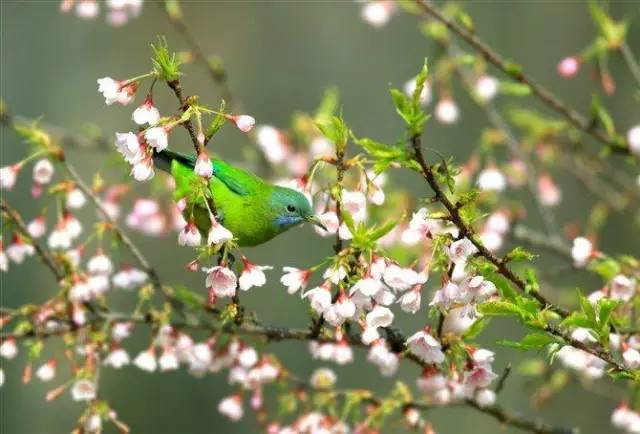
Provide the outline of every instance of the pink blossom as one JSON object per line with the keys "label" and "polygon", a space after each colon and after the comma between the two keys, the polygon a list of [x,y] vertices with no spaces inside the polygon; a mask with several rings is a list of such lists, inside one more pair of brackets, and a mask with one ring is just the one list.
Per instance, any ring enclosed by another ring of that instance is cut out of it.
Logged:
{"label": "pink blossom", "polygon": [[387,24],[395,9],[395,3],[390,0],[369,0],[363,7],[361,11],[361,16],[364,21],[377,28],[381,27]]}
{"label": "pink blossom", "polygon": [[112,263],[109,257],[105,255],[101,248],[96,251],[96,255],[89,259],[87,266],[87,270],[92,274],[111,274],[113,267]]}
{"label": "pink blossom", "polygon": [[154,169],[153,160],[150,158],[146,158],[134,164],[131,173],[135,180],[140,182],[144,182],[149,180],[153,178],[155,174]]}
{"label": "pink blossom", "polygon": [[256,140],[258,145],[261,149],[268,161],[273,164],[278,164],[284,162],[289,153],[289,145],[285,135],[276,128],[269,125],[262,125],[257,128],[256,135]]}
{"label": "pink blossom", "polygon": [[54,173],[54,168],[52,163],[47,159],[41,159],[36,162],[33,168],[33,181],[41,185],[49,184],[51,180]]}
{"label": "pink blossom", "polygon": [[55,359],[51,359],[39,367],[36,372],[36,376],[43,382],[47,382],[51,380],[55,377],[56,371],[56,366],[57,364]]}
{"label": "pink blossom", "polygon": [[274,267],[256,265],[250,262],[244,255],[242,258],[244,264],[244,268],[239,278],[239,288],[244,291],[246,291],[251,288],[264,286],[266,282],[266,277],[264,271],[272,269]]}
{"label": "pink blossom", "polygon": [[366,316],[366,322],[368,326],[376,328],[381,327],[386,327],[390,326],[393,321],[394,316],[390,309],[384,306],[376,305]]}
{"label": "pink blossom", "polygon": [[636,155],[640,155],[640,125],[637,125],[628,130],[627,135],[627,139],[629,147],[632,153]]}
{"label": "pink blossom", "polygon": [[96,18],[99,12],[99,3],[95,0],[79,0],[76,6],[75,11],[77,16],[83,19],[92,19]]}
{"label": "pink blossom", "polygon": [[255,124],[255,120],[252,116],[246,115],[226,115],[226,118],[235,124],[236,127],[241,131],[246,133],[252,130]]}
{"label": "pink blossom", "polygon": [[159,366],[161,371],[164,372],[178,369],[179,365],[179,361],[176,352],[174,348],[168,346],[164,348],[162,353],[158,361]]}
{"label": "pink blossom", "polygon": [[444,97],[437,102],[435,109],[435,118],[440,122],[444,124],[452,124],[457,122],[459,118],[459,110],[457,105],[452,99],[448,97]]}
{"label": "pink blossom", "polygon": [[140,143],[137,135],[131,132],[121,133],[116,132],[116,138],[115,145],[118,151],[129,164],[135,164],[141,161],[144,157],[143,148]]}
{"label": "pink blossom", "polygon": [[466,263],[468,257],[478,252],[477,247],[467,238],[463,238],[452,243],[448,248],[447,253],[451,261],[457,264]]}
{"label": "pink blossom", "polygon": [[152,126],[157,124],[160,118],[160,114],[158,109],[153,103],[151,96],[148,96],[139,107],[136,108],[132,114],[132,119],[135,123],[139,125],[143,125],[148,124]]}
{"label": "pink blossom", "polygon": [[350,290],[349,294],[352,295],[356,292],[359,292],[363,295],[370,297],[376,294],[380,290],[382,286],[381,282],[377,279],[375,279],[369,275],[364,277],[355,283]]}
{"label": "pink blossom", "polygon": [[0,189],[11,190],[14,186],[16,182],[17,176],[21,168],[21,164],[16,164],[9,166],[5,166],[0,169]]}
{"label": "pink blossom", "polygon": [[427,331],[422,330],[417,332],[407,339],[406,344],[412,353],[414,354],[426,363],[431,364],[441,364],[445,359],[441,344],[432,336]]}
{"label": "pink blossom", "polygon": [[384,279],[385,283],[395,290],[402,291],[410,288],[418,283],[418,273],[409,268],[403,268],[395,264],[392,264],[387,266],[384,272]]}
{"label": "pink blossom", "polygon": [[499,82],[495,77],[484,75],[478,78],[475,83],[475,92],[478,97],[483,101],[490,101],[497,95],[499,87]]}
{"label": "pink blossom", "polygon": [[238,421],[243,418],[243,414],[242,399],[240,395],[233,395],[222,400],[218,405],[218,411],[222,414],[226,416],[233,421]]}
{"label": "pink blossom", "polygon": [[540,200],[542,204],[549,207],[553,207],[559,204],[562,198],[562,192],[549,174],[541,174],[538,179],[538,195]]}
{"label": "pink blossom", "polygon": [[119,369],[130,364],[130,359],[129,355],[125,349],[119,347],[115,347],[108,353],[104,360],[104,365],[109,366],[115,369]]}
{"label": "pink blossom", "polygon": [[636,294],[636,280],[621,274],[617,274],[611,281],[609,285],[611,298],[615,300],[628,301]]}
{"label": "pink blossom", "polygon": [[574,56],[564,57],[558,64],[557,67],[557,71],[560,76],[564,78],[571,78],[577,74],[581,66],[579,58]]}
{"label": "pink blossom", "polygon": [[157,363],[155,351],[152,347],[140,353],[134,360],[134,365],[140,369],[147,372],[154,372],[157,368]]}
{"label": "pink blossom", "polygon": [[213,174],[213,164],[206,151],[203,151],[198,155],[194,169],[194,172],[199,176],[205,178],[210,178]]}
{"label": "pink blossom", "polygon": [[346,190],[342,192],[342,205],[346,211],[350,214],[355,222],[361,222],[365,220],[367,215],[366,204],[366,197],[362,192],[358,191],[352,191]]}
{"label": "pink blossom", "polygon": [[71,393],[73,401],[89,401],[95,399],[96,395],[96,388],[95,383],[87,379],[81,379],[75,381],[71,389]]}
{"label": "pink blossom", "polygon": [[581,268],[585,266],[588,261],[592,256],[594,252],[592,243],[587,238],[583,237],[576,237],[573,241],[571,252],[572,257],[574,261],[574,266]]}
{"label": "pink blossom", "polygon": [[10,360],[15,358],[18,353],[18,348],[16,342],[16,338],[10,337],[0,343],[0,356],[6,359]]}
{"label": "pink blossom", "polygon": [[416,313],[420,308],[421,300],[421,296],[420,287],[418,284],[416,287],[406,292],[398,301],[400,304],[403,311],[410,313]]}
{"label": "pink blossom", "polygon": [[189,222],[181,231],[178,236],[178,243],[183,246],[196,247],[200,246],[201,242],[201,235],[199,231],[193,222]]}
{"label": "pink blossom", "polygon": [[322,214],[318,215],[318,219],[324,226],[327,230],[324,229],[318,226],[314,226],[314,230],[320,235],[324,237],[334,234],[338,231],[339,223],[338,217],[334,211],[329,211]]}
{"label": "pink blossom", "polygon": [[286,286],[289,294],[294,294],[299,290],[304,288],[308,281],[311,274],[311,270],[302,270],[292,267],[283,267],[283,271],[286,273],[281,277],[281,283]]}
{"label": "pink blossom", "polygon": [[330,289],[330,285],[324,283],[324,285],[311,289],[304,294],[303,298],[309,298],[311,307],[317,314],[323,314],[331,305],[332,299]]}
{"label": "pink blossom", "polygon": [[27,230],[30,236],[35,239],[39,238],[45,234],[46,230],[46,222],[44,216],[38,216],[29,222],[27,226]]}
{"label": "pink blossom", "polygon": [[482,171],[479,175],[477,180],[477,184],[479,189],[485,191],[489,191],[500,192],[504,190],[507,186],[506,179],[503,173],[499,169],[494,166],[489,166]]}
{"label": "pink blossom", "polygon": [[236,275],[229,268],[222,266],[215,266],[211,268],[202,268],[207,274],[205,283],[206,287],[218,297],[232,297],[236,294],[236,290],[238,283]]}
{"label": "pink blossom", "polygon": [[144,132],[144,137],[148,145],[156,150],[156,152],[160,152],[168,147],[168,133],[171,128],[164,126],[158,127],[152,127],[148,129]]}

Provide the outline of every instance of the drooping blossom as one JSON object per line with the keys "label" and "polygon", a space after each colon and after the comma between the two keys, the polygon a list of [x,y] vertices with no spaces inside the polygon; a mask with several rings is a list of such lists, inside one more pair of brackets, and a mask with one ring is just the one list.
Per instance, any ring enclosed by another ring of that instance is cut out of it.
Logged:
{"label": "drooping blossom", "polygon": [[394,319],[394,315],[392,311],[386,307],[377,305],[366,315],[366,322],[368,326],[376,328],[381,327],[386,327],[390,326]]}
{"label": "drooping blossom", "polygon": [[390,0],[370,0],[362,7],[361,14],[363,20],[374,27],[379,28],[387,24],[393,13],[396,6],[394,2]]}
{"label": "drooping blossom", "polygon": [[435,108],[435,118],[441,123],[446,125],[456,123],[459,118],[459,109],[454,100],[448,97],[446,97],[439,100]]}
{"label": "drooping blossom", "polygon": [[286,160],[289,153],[289,144],[285,134],[272,126],[268,125],[262,125],[256,128],[256,142],[261,149],[268,161],[273,164],[279,164]]}
{"label": "drooping blossom", "polygon": [[283,271],[286,273],[281,277],[281,283],[286,286],[289,294],[294,294],[299,290],[305,288],[311,274],[311,270],[303,270],[292,267],[283,267]]}
{"label": "drooping blossom", "polygon": [[578,237],[573,240],[571,251],[571,255],[574,261],[574,265],[579,268],[584,267],[592,256],[594,252],[593,245],[590,240],[584,237]]}
{"label": "drooping blossom", "polygon": [[96,387],[95,383],[87,379],[81,379],[75,381],[71,389],[71,396],[74,401],[89,401],[95,399],[96,395]]}
{"label": "drooping blossom", "polygon": [[180,232],[178,236],[178,243],[183,246],[196,247],[200,246],[202,237],[198,229],[195,225],[191,220]]}
{"label": "drooping blossom", "polygon": [[22,166],[21,164],[13,164],[15,165],[5,166],[0,169],[0,189],[11,190],[14,186],[16,182],[18,174]]}
{"label": "drooping blossom", "polygon": [[157,362],[154,348],[152,347],[148,349],[139,353],[133,362],[135,366],[144,371],[152,373],[157,369]]}
{"label": "drooping blossom", "polygon": [[147,144],[158,152],[162,151],[168,147],[168,134],[171,129],[169,126],[161,126],[157,127],[152,127],[148,129],[144,132],[144,137]]}
{"label": "drooping blossom", "polygon": [[160,119],[160,114],[158,108],[154,104],[151,96],[148,96],[141,105],[136,108],[132,114],[132,119],[135,123],[139,125],[143,125],[147,124],[153,126],[157,124]]}
{"label": "drooping blossom", "polygon": [[490,101],[496,96],[498,92],[499,84],[498,80],[494,77],[487,75],[481,75],[476,81],[474,87],[475,92],[478,97],[483,101]]}
{"label": "drooping blossom", "polygon": [[264,271],[274,268],[270,266],[262,266],[251,263],[245,256],[242,257],[244,268],[239,278],[238,283],[241,290],[245,291],[253,287],[262,287],[266,282],[266,277]]}
{"label": "drooping blossom", "polygon": [[198,156],[194,168],[194,172],[199,176],[205,178],[210,178],[213,174],[213,164],[206,151],[202,151]]}
{"label": "drooping blossom", "polygon": [[414,354],[426,363],[431,364],[441,364],[445,359],[441,344],[426,330],[422,330],[417,332],[408,338],[406,343],[410,350]]}
{"label": "drooping blossom", "polygon": [[564,57],[558,64],[557,67],[557,71],[560,76],[564,78],[571,78],[577,74],[581,66],[579,57],[574,56]]}
{"label": "drooping blossom", "polygon": [[497,167],[493,166],[489,166],[482,171],[481,171],[478,177],[477,182],[478,187],[480,190],[487,191],[501,192],[505,189],[507,184],[506,179],[503,173]]}
{"label": "drooping blossom", "polygon": [[467,238],[463,238],[452,243],[447,250],[447,254],[452,262],[458,264],[462,263],[466,263],[468,257],[478,252],[477,247]]}
{"label": "drooping blossom", "polygon": [[237,421],[243,418],[243,412],[242,399],[241,395],[233,395],[223,399],[218,405],[218,411],[222,414],[226,416],[233,421]]}
{"label": "drooping blossom", "polygon": [[226,118],[230,121],[241,131],[246,133],[252,130],[255,124],[255,120],[252,116],[246,115],[226,115]]}
{"label": "drooping blossom", "polygon": [[229,268],[222,266],[216,266],[209,268],[202,268],[207,274],[205,282],[206,288],[213,292],[216,297],[233,297],[236,293],[236,288],[238,283],[236,275]]}
{"label": "drooping blossom", "polygon": [[33,167],[33,179],[37,184],[44,185],[50,183],[54,173],[54,168],[52,163],[47,159],[39,159]]}

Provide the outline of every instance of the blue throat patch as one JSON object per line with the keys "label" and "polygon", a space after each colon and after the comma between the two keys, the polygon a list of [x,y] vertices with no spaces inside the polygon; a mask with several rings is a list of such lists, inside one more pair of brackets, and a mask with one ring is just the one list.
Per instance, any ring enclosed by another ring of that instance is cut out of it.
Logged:
{"label": "blue throat patch", "polygon": [[282,216],[279,216],[275,218],[274,223],[280,228],[288,228],[292,226],[294,226],[303,222],[304,220],[299,216],[295,216],[286,215]]}

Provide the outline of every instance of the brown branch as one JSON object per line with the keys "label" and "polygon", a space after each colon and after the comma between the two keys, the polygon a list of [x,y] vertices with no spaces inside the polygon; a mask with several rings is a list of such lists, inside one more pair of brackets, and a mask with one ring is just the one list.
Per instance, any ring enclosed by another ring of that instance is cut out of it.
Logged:
{"label": "brown branch", "polygon": [[57,281],[63,280],[65,276],[63,272],[59,270],[54,259],[49,251],[34,240],[29,233],[28,230],[18,212],[10,206],[6,200],[0,197],[0,208],[14,224],[17,230],[23,238],[25,238],[28,243],[33,246],[36,253],[40,258],[44,265],[46,265],[53,273]]}
{"label": "brown branch", "polygon": [[451,31],[460,37],[488,61],[514,80],[527,85],[539,100],[565,118],[573,125],[598,141],[608,146],[612,151],[625,154],[631,154],[629,146],[623,138],[617,139],[598,128],[582,114],[567,105],[546,88],[537,83],[517,67],[506,60],[473,33],[445,16],[441,11],[427,0],[414,0],[418,7],[422,12],[431,16],[444,25]]}
{"label": "brown branch", "polygon": [[[421,147],[421,138],[415,134],[411,139],[411,143],[415,159],[421,169],[421,174],[434,192],[436,200],[442,204],[448,211],[450,220],[460,230],[460,237],[465,237],[471,241],[478,250],[480,255],[490,262],[497,268],[497,272],[506,278],[524,294],[531,296],[539,302],[543,308],[554,312],[564,318],[570,314],[565,308],[553,304],[542,294],[538,291],[527,290],[526,283],[511,270],[503,259],[496,256],[488,250],[476,236],[472,227],[466,223],[459,212],[460,208],[451,202],[438,183],[432,169],[425,161]],[[573,338],[554,326],[546,325],[543,330],[552,335],[560,338],[569,345],[587,352],[607,362],[617,371],[625,373],[631,376],[636,375],[612,357],[604,348],[589,346]]]}

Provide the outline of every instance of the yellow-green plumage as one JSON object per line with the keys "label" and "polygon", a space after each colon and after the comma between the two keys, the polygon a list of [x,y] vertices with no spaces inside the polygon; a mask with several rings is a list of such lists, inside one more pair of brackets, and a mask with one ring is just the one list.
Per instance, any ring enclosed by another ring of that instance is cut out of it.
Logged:
{"label": "yellow-green plumage", "polygon": [[[261,244],[292,227],[307,221],[317,224],[313,217],[310,204],[306,197],[300,192],[268,183],[250,172],[237,168],[219,159],[212,160],[213,173],[208,186],[214,200],[217,217],[224,226],[232,232],[238,245],[243,246],[253,246]],[[199,194],[202,179],[194,173],[195,157],[180,154],[165,150],[156,155],[156,164],[162,169],[170,171],[176,182],[175,199],[187,198],[187,205],[183,213],[187,220],[193,219],[199,230],[206,236],[211,225],[210,216],[203,195]]]}

